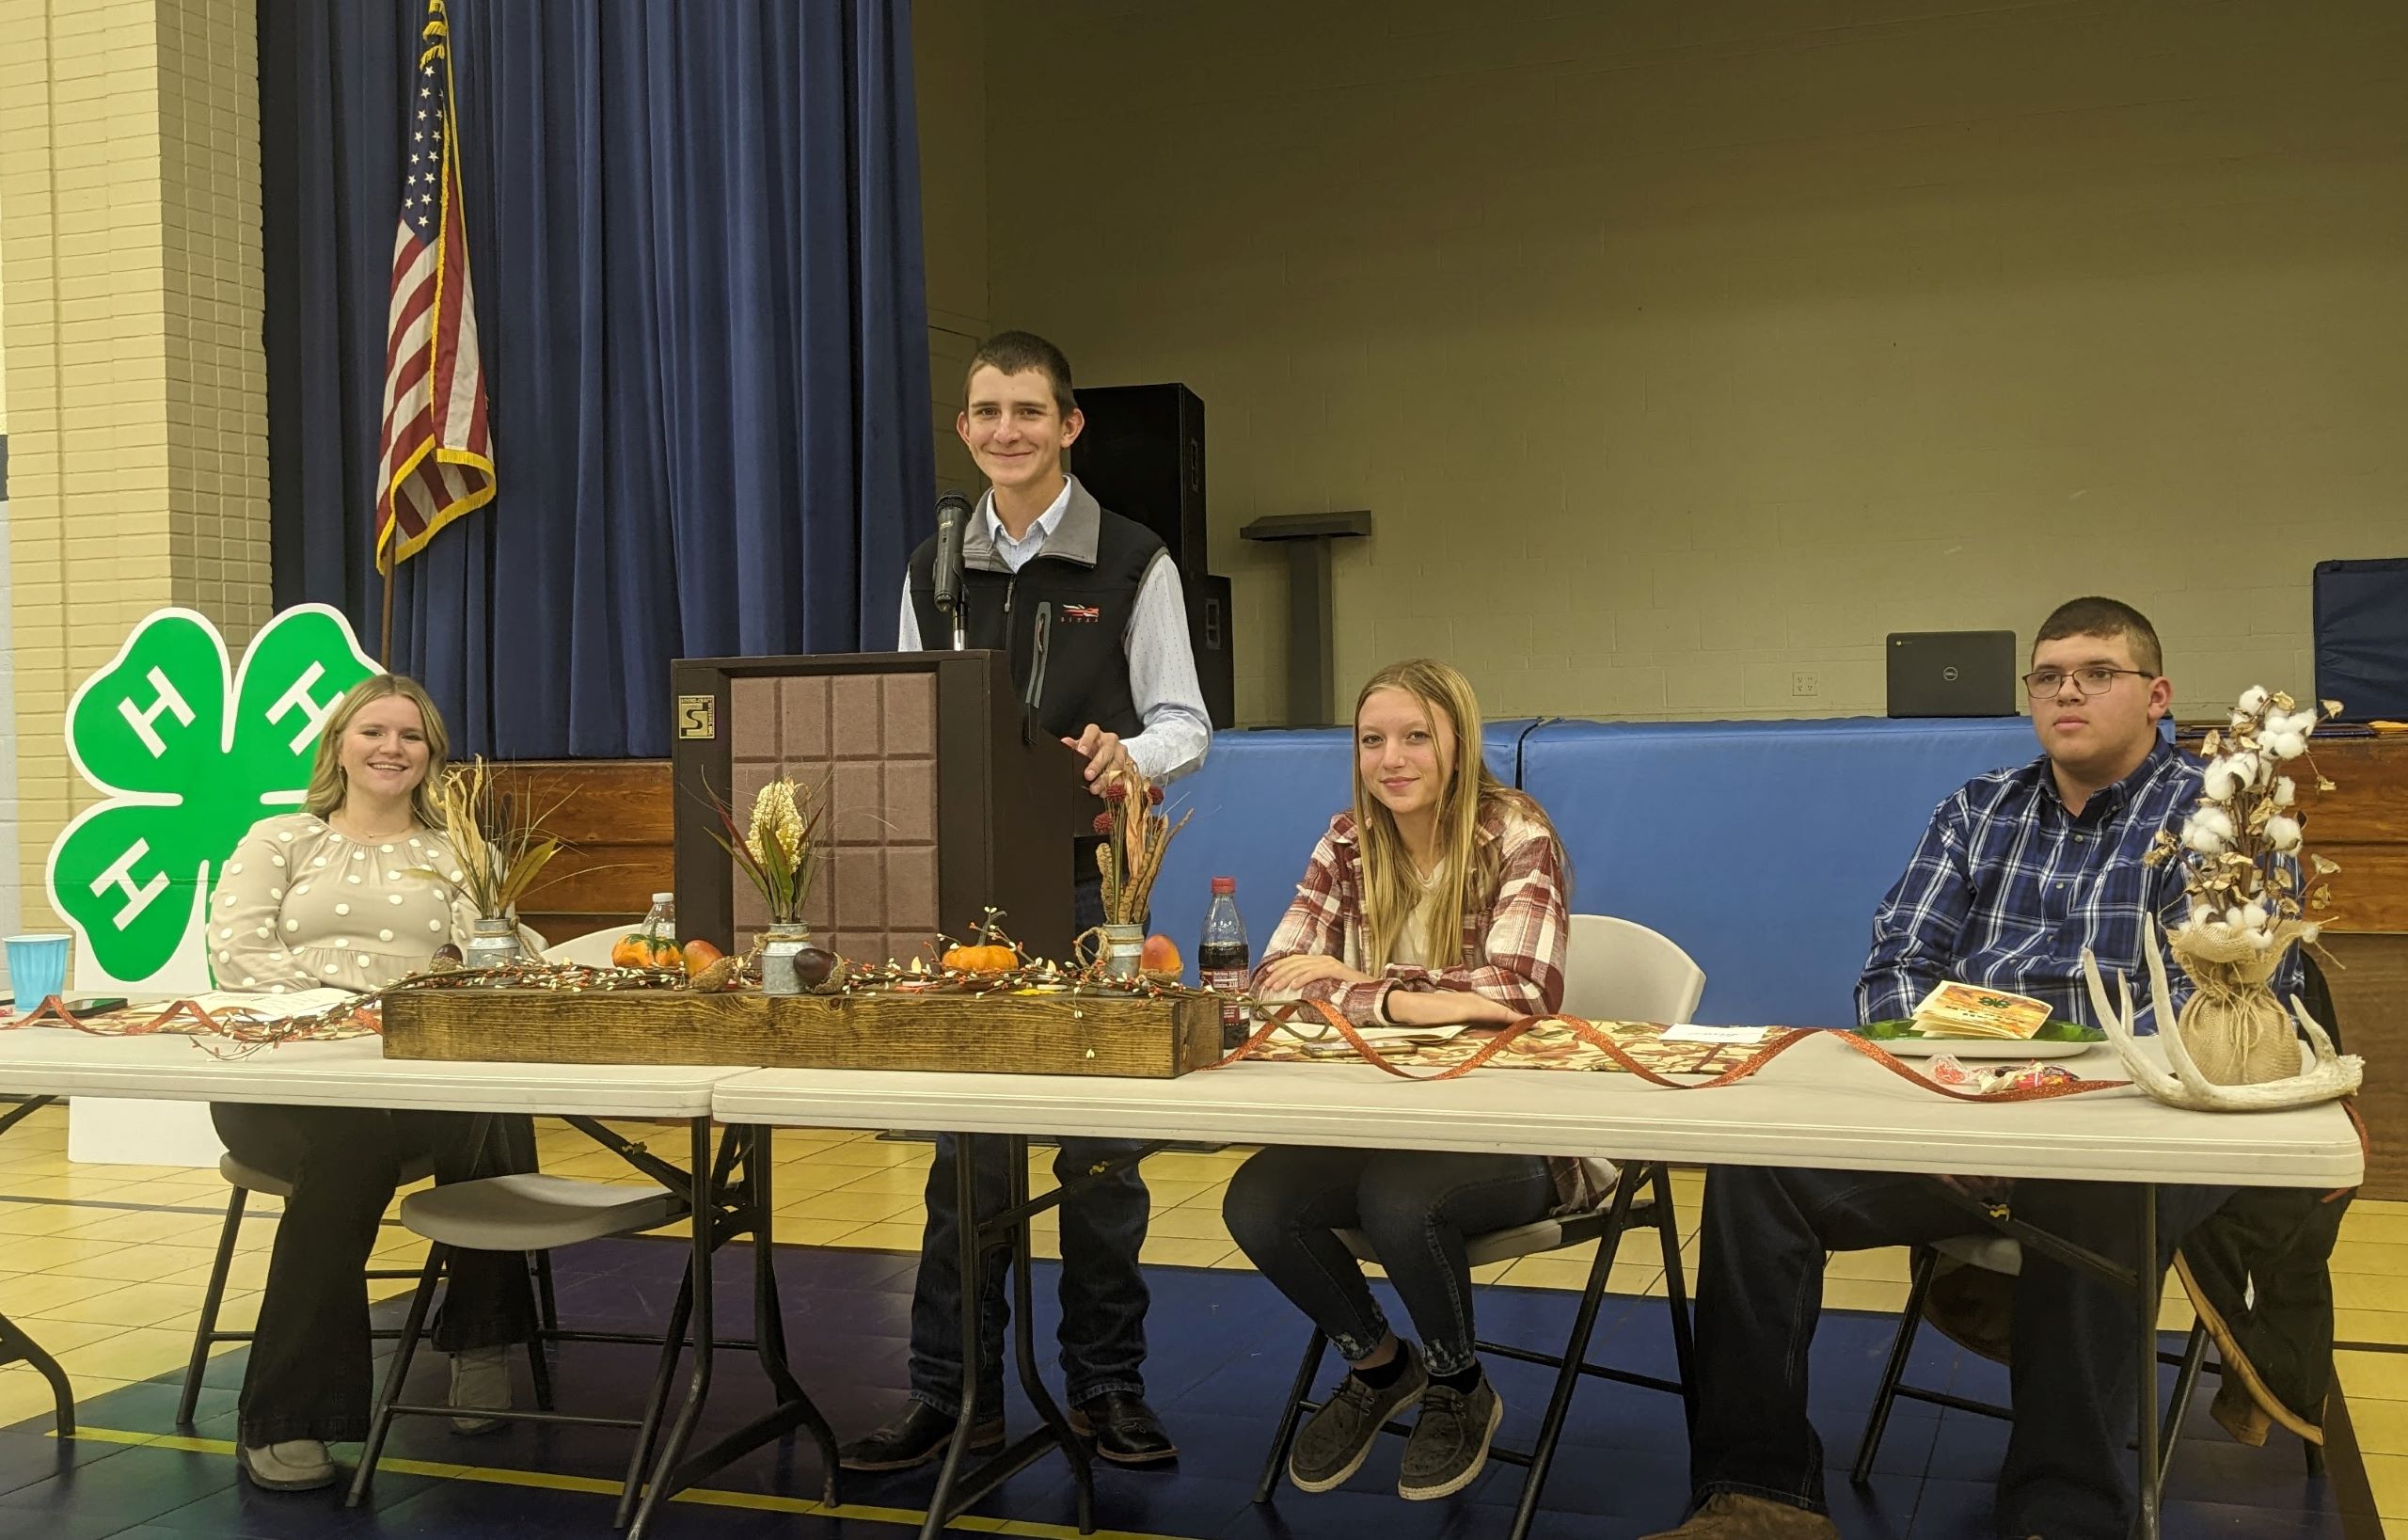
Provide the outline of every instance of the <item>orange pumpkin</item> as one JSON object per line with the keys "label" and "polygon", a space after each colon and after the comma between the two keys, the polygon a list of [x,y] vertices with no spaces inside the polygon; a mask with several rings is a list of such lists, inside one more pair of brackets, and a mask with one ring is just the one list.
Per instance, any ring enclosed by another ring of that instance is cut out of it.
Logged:
{"label": "orange pumpkin", "polygon": [[682,949],[683,964],[689,977],[697,976],[724,955],[714,944],[705,939],[689,939]]}
{"label": "orange pumpkin", "polygon": [[663,937],[641,931],[624,934],[612,948],[611,957],[612,965],[624,968],[675,968],[681,965],[681,952],[676,944]]}
{"label": "orange pumpkin", "polygon": [[958,945],[948,949],[942,955],[942,964],[945,969],[978,974],[1008,972],[1019,965],[1019,959],[1013,948],[1005,945],[988,943],[983,945]]}
{"label": "orange pumpkin", "polygon": [[1144,943],[1140,961],[1140,971],[1149,975],[1176,976],[1184,973],[1183,960],[1176,945],[1166,936],[1157,933],[1149,936]]}

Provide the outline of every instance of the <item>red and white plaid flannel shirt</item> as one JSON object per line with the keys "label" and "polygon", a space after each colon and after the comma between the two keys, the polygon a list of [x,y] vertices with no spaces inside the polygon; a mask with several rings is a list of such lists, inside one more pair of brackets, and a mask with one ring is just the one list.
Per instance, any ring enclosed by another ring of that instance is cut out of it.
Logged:
{"label": "red and white plaid flannel shirt", "polygon": [[[1463,961],[1443,969],[1393,963],[1367,983],[1319,980],[1297,992],[1327,1001],[1354,1024],[1379,1024],[1387,991],[1466,990],[1527,1014],[1551,1013],[1561,1006],[1567,922],[1560,859],[1546,826],[1492,800],[1481,816],[1476,836],[1482,845],[1501,841],[1498,887],[1493,897],[1473,896],[1462,921]],[[1267,945],[1261,967],[1298,954],[1331,956],[1360,972],[1367,953],[1359,849],[1351,811],[1337,814],[1314,852],[1294,898]]]}
{"label": "red and white plaid flannel shirt", "polygon": [[[1316,980],[1296,993],[1323,1000],[1356,1025],[1384,1024],[1383,1005],[1389,991],[1466,990],[1527,1014],[1547,1014],[1561,1008],[1568,925],[1562,865],[1556,842],[1543,822],[1516,815],[1509,803],[1494,799],[1481,816],[1476,836],[1482,845],[1502,841],[1497,890],[1487,899],[1474,894],[1462,921],[1462,961],[1444,969],[1395,963],[1366,983]],[[1352,812],[1338,814],[1318,844],[1294,898],[1266,946],[1262,968],[1293,955],[1333,956],[1360,972],[1367,953],[1358,844]],[[1615,1170],[1608,1162],[1547,1157],[1559,1199],[1555,1214],[1576,1214],[1599,1206],[1612,1190]]]}

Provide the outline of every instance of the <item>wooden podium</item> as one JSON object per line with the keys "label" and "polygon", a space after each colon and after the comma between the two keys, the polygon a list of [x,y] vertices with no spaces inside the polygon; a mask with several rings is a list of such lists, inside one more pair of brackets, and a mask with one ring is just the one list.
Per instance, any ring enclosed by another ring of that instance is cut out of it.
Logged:
{"label": "wooden podium", "polygon": [[729,802],[741,827],[760,786],[782,772],[809,787],[827,809],[818,834],[822,859],[805,913],[817,944],[855,962],[927,957],[939,933],[966,939],[990,904],[1005,912],[1005,929],[1034,955],[1069,958],[1076,834],[1101,806],[1085,791],[1076,754],[1028,719],[1012,684],[1007,655],[997,650],[689,659],[674,662],[673,857],[681,937],[704,937],[731,949],[750,945],[768,919],[761,898],[710,835],[720,828],[713,802]]}

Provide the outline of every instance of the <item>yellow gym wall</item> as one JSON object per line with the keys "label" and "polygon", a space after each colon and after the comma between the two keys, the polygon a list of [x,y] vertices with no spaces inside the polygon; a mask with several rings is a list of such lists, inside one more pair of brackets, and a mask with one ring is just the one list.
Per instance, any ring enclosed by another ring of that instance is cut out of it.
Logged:
{"label": "yellow gym wall", "polygon": [[[1435,652],[1469,670],[1490,712],[1699,717],[1880,712],[1887,631],[2008,627],[2025,640],[2059,598],[2099,590],[2141,605],[2164,634],[2180,712],[2201,714],[2254,680],[2309,689],[2309,570],[2317,559],[2408,554],[2408,8],[2389,0],[1988,4],[1946,0],[1714,0],[1579,3],[1017,0],[984,11],[987,315],[1054,337],[1089,384],[1182,379],[1208,403],[1213,566],[1236,578],[1241,719],[1260,723],[1282,711],[1284,564],[1235,532],[1259,515],[1370,508],[1375,538],[1339,548],[1336,586],[1339,692],[1386,659]],[[958,213],[974,169],[934,165],[927,196]],[[963,27],[964,0],[922,0],[920,28]],[[961,102],[922,84],[923,120]],[[924,155],[973,149],[950,127]]]}
{"label": "yellow gym wall", "polygon": [[25,924],[49,926],[42,868],[51,840],[91,794],[72,777],[61,729],[71,688],[110,659],[138,617],[165,604],[189,605],[215,619],[237,656],[270,609],[255,13],[253,0],[0,0],[0,201],[9,447],[9,652],[15,707],[8,729],[16,772],[14,871]]}

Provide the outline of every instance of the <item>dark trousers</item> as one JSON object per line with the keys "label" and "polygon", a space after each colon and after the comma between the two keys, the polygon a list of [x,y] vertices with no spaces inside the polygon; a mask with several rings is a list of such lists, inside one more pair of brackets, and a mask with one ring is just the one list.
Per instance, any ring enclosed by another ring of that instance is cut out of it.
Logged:
{"label": "dark trousers", "polygon": [[[469,1147],[469,1115],[367,1108],[213,1103],[213,1120],[235,1158],[293,1183],[276,1239],[239,1405],[242,1443],[250,1447],[298,1439],[343,1441],[364,1438],[370,1421],[372,1361],[366,1268],[405,1159],[432,1153],[438,1182],[493,1174],[504,1165]],[[532,1330],[532,1310],[526,1258],[520,1253],[457,1251],[433,1341],[444,1352],[523,1342]]]}
{"label": "dark trousers", "polygon": [[[1150,1216],[1150,1194],[1133,1164],[1059,1204],[1061,1322],[1058,1333],[1068,1402],[1074,1406],[1111,1391],[1143,1395],[1144,1323],[1150,1297],[1138,1262]],[[910,1374],[911,1398],[951,1417],[960,1409],[966,1352],[959,1328],[962,1290],[957,1176],[961,1143],[955,1135],[940,1135],[925,1192],[926,1226],[912,1304]],[[1001,1413],[1003,1346],[1009,1315],[1006,1294],[1008,1247],[998,1246],[982,1258],[977,1402],[986,1414]],[[1001,1135],[973,1135],[976,1142],[975,1212],[983,1218],[1008,1208],[1008,1145]],[[1054,1163],[1055,1179],[1066,1183],[1142,1147],[1142,1141],[1062,1136]],[[1075,889],[1074,924],[1081,932],[1102,922],[1100,879],[1087,874]]]}
{"label": "dark trousers", "polygon": [[1329,1338],[1351,1363],[1371,1354],[1390,1330],[1356,1260],[1334,1233],[1343,1228],[1366,1234],[1414,1321],[1433,1373],[1456,1373],[1475,1362],[1472,1288],[1465,1237],[1537,1222],[1558,1198],[1545,1159],[1536,1156],[1272,1146],[1250,1157],[1234,1175],[1225,1196],[1224,1217],[1233,1237],[1259,1270]]}
{"label": "dark trousers", "polygon": [[[1926,1175],[1715,1167],[1705,1186],[1697,1293],[1698,1415],[1691,1457],[1694,1501],[1726,1490],[1823,1510],[1823,1451],[1808,1416],[1807,1357],[1821,1305],[1825,1252],[1927,1242],[1985,1231]],[[1997,1489],[1996,1533],[2018,1540],[2124,1540],[2137,1501],[2131,1441],[2135,1419],[2136,1305],[2123,1290],[2025,1248],[2013,1300],[2012,1428]],[[2136,1189],[2127,1184],[2022,1180],[2012,1186],[2014,1216],[2128,1267],[2136,1264]],[[2158,1273],[2161,1277],[2181,1237],[2229,1196],[2225,1189],[2170,1186],[2158,1190]]]}

